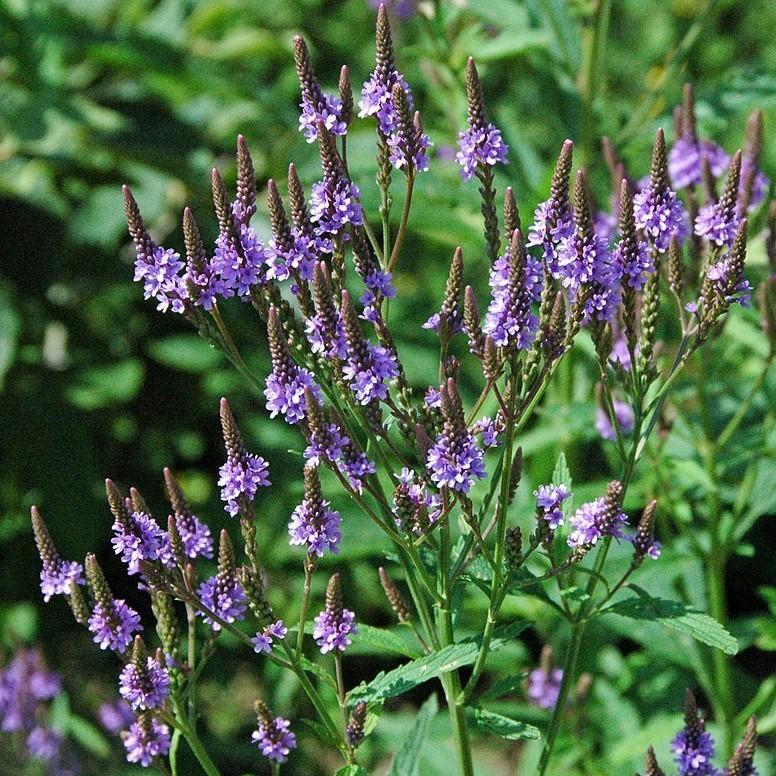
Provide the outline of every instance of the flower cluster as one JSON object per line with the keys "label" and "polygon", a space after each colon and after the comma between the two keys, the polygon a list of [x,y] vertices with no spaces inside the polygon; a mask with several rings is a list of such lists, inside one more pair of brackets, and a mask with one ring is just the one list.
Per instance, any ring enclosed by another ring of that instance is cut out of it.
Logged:
{"label": "flower cluster", "polygon": [[156,758],[164,756],[169,752],[171,744],[171,738],[168,726],[155,717],[148,715],[140,715],[135,723],[131,724],[128,731],[123,735],[124,745],[127,752],[127,760],[131,763],[138,763],[144,767],[149,767]]}
{"label": "flower cluster", "polygon": [[32,506],[31,512],[34,536],[42,564],[40,575],[40,587],[44,597],[44,601],[48,602],[53,595],[68,595],[72,592],[75,585],[84,585],[83,566],[77,562],[63,560],[59,555],[36,507]]}
{"label": "flower cluster", "polygon": [[314,621],[313,636],[323,655],[332,651],[343,652],[352,642],[352,636],[358,631],[354,613],[350,610],[343,607],[340,587],[339,574],[335,574],[330,579],[327,587],[325,608],[316,617]]}
{"label": "flower cluster", "polygon": [[159,561],[166,565],[172,564],[169,535],[161,529],[154,519],[144,511],[133,511],[127,515],[126,519],[118,520],[114,523],[113,528],[115,535],[111,540],[115,552],[127,566],[127,570],[130,575],[141,573],[141,561],[152,562]]}
{"label": "flower cluster", "polygon": [[[45,724],[47,709],[46,702],[56,697],[62,688],[59,676],[47,669],[41,652],[37,649],[20,648],[14,654],[9,663],[0,670],[0,731],[17,734],[24,742],[26,757],[45,761],[55,770],[61,753],[62,739],[61,733]],[[12,767],[9,761],[6,766]]]}
{"label": "flower cluster", "polygon": [[557,485],[551,484],[549,485],[541,485],[533,492],[536,499],[537,510],[539,517],[545,521],[552,531],[563,525],[564,521],[563,502],[570,498],[572,494],[568,488],[563,484]]}
{"label": "flower cluster", "polygon": [[323,499],[316,465],[308,464],[304,469],[305,493],[303,501],[294,509],[288,530],[291,545],[306,545],[308,554],[322,557],[327,550],[335,555],[339,551],[340,533],[340,518],[337,512],[329,508],[329,502]]}
{"label": "flower cluster", "polygon": [[289,631],[282,620],[278,620],[266,626],[261,632],[257,632],[251,639],[254,648],[254,652],[268,654],[271,652],[272,646],[275,640],[283,640]]}
{"label": "flower cluster", "polygon": [[396,525],[404,530],[420,533],[436,522],[440,513],[441,499],[439,494],[430,492],[426,482],[419,477],[415,472],[405,467],[401,471],[398,476],[399,481],[394,492],[392,502],[392,510]]}
{"label": "flower cluster", "polygon": [[141,637],[137,636],[135,640],[132,661],[127,664],[121,672],[119,680],[119,693],[130,705],[134,710],[146,710],[160,708],[164,703],[170,691],[170,678],[166,666],[161,665],[157,657],[148,656]]}
{"label": "flower cluster", "polygon": [[595,545],[601,538],[609,536],[618,538],[622,536],[622,525],[627,523],[627,516],[622,510],[622,487],[619,482],[614,481],[608,486],[606,496],[588,502],[579,507],[569,519],[572,529],[568,538],[568,545],[573,548],[588,548]]}
{"label": "flower cluster", "polygon": [[[238,577],[233,547],[226,531],[222,531],[220,539],[218,573],[202,582],[197,591],[197,596],[204,606],[198,613],[214,631],[220,631],[225,623],[232,623],[244,618],[248,604],[248,598]],[[211,617],[211,613],[218,618]]]}
{"label": "flower cluster", "polygon": [[256,710],[258,722],[257,728],[252,734],[252,742],[257,745],[262,754],[269,759],[278,763],[285,762],[291,750],[296,749],[296,737],[290,729],[290,721],[280,716],[273,717],[265,704],[261,701],[256,701]]}

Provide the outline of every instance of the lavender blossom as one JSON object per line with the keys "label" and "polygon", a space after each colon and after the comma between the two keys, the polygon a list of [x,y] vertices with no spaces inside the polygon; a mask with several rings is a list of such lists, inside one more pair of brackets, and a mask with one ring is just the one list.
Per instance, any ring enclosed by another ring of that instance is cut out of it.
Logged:
{"label": "lavender blossom", "polygon": [[634,195],[634,212],[636,225],[643,233],[654,249],[660,253],[665,253],[668,249],[671,236],[676,235],[680,239],[685,235],[687,228],[685,211],[675,192],[669,186],[664,134],[662,130],[658,130],[653,150],[651,172],[649,184]]}
{"label": "lavender blossom", "polygon": [[288,423],[295,424],[303,419],[306,411],[305,400],[305,390],[310,388],[318,401],[322,399],[321,389],[315,382],[310,372],[296,364],[292,359],[276,308],[272,306],[269,311],[268,320],[268,337],[272,363],[272,373],[267,377],[265,393],[268,409],[272,418],[281,413]]}
{"label": "lavender blossom", "polygon": [[141,630],[139,614],[121,599],[114,599],[112,607],[102,605],[100,601],[96,603],[88,622],[88,628],[94,635],[94,640],[103,650],[108,648],[122,654],[132,642],[133,635]]}
{"label": "lavender blossom", "polygon": [[[197,614],[203,617],[204,621],[217,633],[222,627],[221,621],[232,623],[244,618],[248,601],[245,591],[238,577],[233,546],[226,531],[222,530],[220,536],[218,567],[217,574],[200,583],[197,593],[198,599],[209,611],[198,610]],[[211,618],[211,612],[219,617],[218,621]]]}
{"label": "lavender blossom", "polygon": [[527,255],[520,230],[515,230],[510,245],[505,254],[494,262],[490,274],[492,297],[482,329],[484,333],[490,335],[496,345],[521,350],[529,350],[539,329],[539,319],[531,307],[539,300],[543,286],[542,263]]}
{"label": "lavender blossom", "polygon": [[714,755],[714,742],[710,734],[706,731],[704,720],[699,716],[694,696],[688,690],[685,702],[685,723],[683,728],[673,740],[672,747],[680,776],[717,776],[717,771],[711,762]]}
{"label": "lavender blossom", "polygon": [[307,46],[302,36],[295,36],[294,41],[294,56],[302,94],[302,99],[300,105],[302,112],[299,118],[299,129],[305,136],[309,144],[317,139],[317,126],[320,121],[331,134],[340,136],[347,134],[347,123],[342,120],[342,100],[338,97],[324,94],[318,82],[312,67]]}
{"label": "lavender blossom", "polygon": [[135,263],[134,281],[143,281],[144,293],[144,299],[154,299],[158,302],[157,310],[164,312],[171,308],[173,312],[182,313],[185,307],[186,292],[180,274],[184,267],[184,263],[180,259],[180,254],[172,249],[157,247],[151,255],[139,255]]}
{"label": "lavender blossom", "polygon": [[149,514],[140,511],[130,513],[128,521],[116,521],[113,525],[114,537],[110,540],[115,552],[127,566],[128,574],[132,575],[141,573],[141,565],[142,561],[151,562],[159,562],[167,566],[173,566],[173,562],[168,535]]}
{"label": "lavender blossom", "polygon": [[226,399],[222,399],[220,404],[222,427],[227,453],[227,461],[220,467],[218,484],[221,488],[221,499],[227,504],[226,511],[233,516],[248,509],[255,498],[258,488],[269,486],[268,465],[264,458],[247,452]]}
{"label": "lavender blossom", "polygon": [[216,266],[208,258],[205,253],[200,233],[192,212],[190,208],[185,207],[183,218],[183,230],[187,261],[183,282],[187,290],[188,295],[195,305],[203,307],[207,312],[212,309],[218,297],[230,294],[225,283],[220,276]]}
{"label": "lavender blossom", "polygon": [[304,470],[305,492],[303,501],[294,509],[288,529],[291,545],[306,545],[308,554],[322,557],[327,550],[333,554],[339,553],[340,531],[340,518],[338,512],[331,510],[329,502],[323,499],[316,465],[308,464]]}
{"label": "lavender blossom", "polygon": [[160,708],[164,703],[170,692],[170,677],[167,668],[159,663],[156,658],[147,655],[141,637],[137,636],[135,642],[135,647],[132,660],[121,671],[119,682],[119,693],[135,710],[146,710]]}
{"label": "lavender blossom", "polygon": [[257,632],[251,639],[254,649],[257,654],[270,654],[272,645],[276,639],[281,640],[287,635],[288,630],[282,620],[277,621],[265,627],[262,632]]}
{"label": "lavender blossom", "polygon": [[280,716],[273,717],[264,702],[256,701],[256,709],[258,721],[257,730],[252,733],[251,741],[257,745],[262,754],[269,759],[279,763],[285,762],[291,750],[295,749],[297,744],[294,733],[290,731],[290,721]]}
{"label": "lavender blossom", "polygon": [[753,288],[747,279],[738,274],[737,266],[731,256],[716,263],[707,269],[706,276],[715,294],[725,299],[728,304],[736,302],[745,307],[750,306]]}
{"label": "lavender blossom", "polygon": [[742,156],[740,150],[732,159],[724,192],[717,203],[709,202],[702,208],[695,222],[695,232],[698,236],[706,239],[718,247],[731,247],[740,223],[737,206],[740,187],[740,177]]}
{"label": "lavender blossom", "polygon": [[343,607],[338,573],[330,578],[327,588],[325,609],[314,619],[313,636],[323,655],[335,649],[342,652],[352,643],[352,635],[358,632],[354,613]]}
{"label": "lavender blossom", "polygon": [[703,169],[706,164],[713,178],[719,178],[727,167],[730,160],[729,155],[717,144],[708,140],[699,140],[690,134],[684,134],[676,139],[668,155],[668,169],[671,182],[674,189],[683,189],[698,185],[703,182]]}
{"label": "lavender blossom", "polygon": [[465,181],[471,179],[480,169],[507,163],[508,146],[503,140],[501,133],[488,119],[485,111],[482,91],[474,60],[470,57],[467,64],[467,97],[468,109],[467,113],[468,129],[459,132],[458,141],[459,150],[456,156],[456,161],[462,169],[461,174]]}
{"label": "lavender blossom", "polygon": [[164,468],[164,476],[167,493],[175,515],[171,516],[175,523],[175,528],[181,539],[186,557],[193,560],[199,557],[211,558],[213,554],[213,543],[210,528],[194,514],[180,486],[169,468]]}
{"label": "lavender blossom", "polygon": [[472,433],[481,435],[481,440],[483,448],[491,448],[498,447],[499,443],[498,436],[504,429],[503,418],[499,415],[494,420],[487,416],[479,419],[472,427]]}
{"label": "lavender blossom", "polygon": [[622,486],[617,482],[612,482],[607,489],[607,495],[582,505],[569,519],[572,529],[568,539],[568,545],[573,548],[588,548],[595,545],[602,538],[608,536],[622,538],[622,525],[627,522],[627,516],[622,511]]}
{"label": "lavender blossom", "polygon": [[438,494],[429,492],[426,482],[413,471],[405,467],[401,471],[398,476],[399,483],[394,492],[392,502],[392,510],[396,525],[403,530],[419,534],[437,521],[441,511],[441,498]]}
{"label": "lavender blossom", "polygon": [[569,198],[569,182],[572,160],[573,144],[571,140],[565,140],[552,177],[550,198],[538,205],[534,213],[534,221],[528,233],[527,247],[542,246],[544,260],[550,272],[555,275],[559,272],[558,257],[559,247],[574,234],[573,214]]}
{"label": "lavender blossom", "polygon": [[30,756],[50,763],[59,756],[63,741],[63,737],[61,733],[53,729],[38,725],[32,729],[27,737],[26,744]]}
{"label": "lavender blossom", "polygon": [[394,96],[397,85],[405,96],[407,111],[411,113],[414,106],[413,97],[406,81],[396,68],[389,19],[384,4],[379,5],[376,26],[376,58],[375,69],[363,86],[359,106],[359,117],[376,116],[380,133],[386,140],[399,131],[400,124]]}
{"label": "lavender blossom", "polygon": [[102,704],[99,708],[97,714],[100,724],[110,733],[116,734],[127,727],[135,720],[135,716],[129,704],[124,699],[117,699],[112,701],[108,701]]}
{"label": "lavender blossom", "polygon": [[649,275],[655,272],[654,258],[645,242],[638,238],[635,227],[635,217],[633,199],[625,181],[620,198],[620,226],[621,238],[614,251],[613,259],[619,270],[623,285],[636,291],[642,290]]}
{"label": "lavender blossom", "polygon": [[537,511],[540,517],[547,522],[550,529],[553,530],[564,524],[564,515],[562,507],[563,502],[570,498],[572,494],[566,486],[562,484],[558,485],[551,484],[549,485],[541,485],[533,492],[536,499]]}
{"label": "lavender blossom", "polygon": [[[617,399],[613,399],[613,405],[617,425],[623,435],[628,435],[633,430],[634,424],[634,414],[630,404],[621,401]],[[603,439],[613,441],[618,437],[608,411],[602,407],[598,407],[596,413],[595,427],[600,435]]]}
{"label": "lavender blossom", "polygon": [[128,732],[124,734],[124,745],[127,751],[127,760],[131,763],[139,763],[144,767],[149,767],[155,758],[164,756],[170,751],[171,739],[168,726],[152,716],[144,715],[129,727]]}
{"label": "lavender blossom", "polygon": [[427,456],[427,463],[432,481],[439,487],[447,487],[464,494],[468,493],[475,481],[486,477],[483,454],[472,434],[467,431],[464,418],[462,405],[454,381],[451,379],[439,389],[442,396],[442,410],[445,421],[443,432],[438,435]]}
{"label": "lavender blossom", "polygon": [[574,216],[575,226],[573,234],[560,244],[557,255],[557,270],[555,274],[569,291],[572,302],[576,304],[584,302],[582,322],[586,324],[592,321],[609,322],[614,316],[620,301],[620,269],[613,259],[605,239],[596,234],[593,227],[588,193],[584,173],[579,170],[574,189]]}
{"label": "lavender blossom", "polygon": [[40,575],[40,586],[45,602],[49,601],[53,595],[69,595],[72,591],[74,585],[85,584],[83,573],[83,567],[80,563],[62,560],[55,547],[37,507],[33,506],[31,510],[31,517],[34,536],[42,564]]}
{"label": "lavender blossom", "polygon": [[548,671],[541,667],[531,671],[528,678],[527,696],[534,705],[546,710],[550,710],[554,708],[558,701],[563,674],[563,668],[552,668]]}

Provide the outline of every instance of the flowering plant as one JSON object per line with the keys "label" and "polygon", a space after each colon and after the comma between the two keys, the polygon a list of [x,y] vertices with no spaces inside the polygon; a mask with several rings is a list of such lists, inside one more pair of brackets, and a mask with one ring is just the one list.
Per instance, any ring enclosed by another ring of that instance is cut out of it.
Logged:
{"label": "flowering plant", "polygon": [[[262,240],[251,220],[257,211],[257,187],[248,145],[238,137],[235,199],[215,169],[211,186],[219,233],[212,253],[206,250],[191,209],[183,213],[185,256],[152,240],[129,187],[124,190],[125,212],[136,251],[135,278],[160,311],[182,315],[264,396],[267,412],[299,430],[304,496],[290,517],[288,535],[302,562],[303,582],[298,618],[283,617],[270,603],[271,579],[257,539],[257,495],[272,484],[271,463],[246,445],[227,399],[221,399],[220,414],[226,457],[217,479],[227,514],[239,524],[243,547],[239,558],[227,529],[217,536],[193,511],[172,471],[163,471],[171,508],[166,523],[157,520],[137,488],[125,494],[109,479],[105,486],[113,521],[113,549],[150,600],[160,647],[151,650],[138,612],[112,592],[94,554],[82,564],[61,559],[38,510],[31,511],[45,597],[65,595],[77,621],[119,659],[118,690],[135,714],[122,736],[129,761],[175,773],[181,738],[209,776],[220,771],[197,733],[197,681],[225,632],[293,676],[317,715],[312,730],[342,761],[341,776],[365,773],[358,752],[388,700],[434,678],[442,682],[461,773],[474,774],[470,726],[509,739],[545,737],[538,772],[546,774],[577,676],[577,659],[591,622],[610,615],[661,622],[723,652],[735,653],[737,643],[722,625],[683,603],[657,598],[631,582],[644,563],[661,557],[655,527],[660,504],[651,499],[625,510],[629,488],[676,379],[694,352],[715,336],[732,304],[749,304],[752,289],[744,275],[748,213],[762,202],[767,185],[758,169],[762,130],[755,114],[744,149],[731,157],[696,137],[690,93],[677,121],[677,139],[669,153],[662,129],[656,133],[648,178],[636,183],[607,145],[614,184],[612,213],[595,211],[584,169],[572,178],[573,142],[562,145],[546,201],[539,205],[525,234],[514,191],[507,187],[499,219],[495,169],[507,162],[508,146],[488,116],[477,67],[471,58],[466,68],[467,120],[456,157],[464,182],[476,177],[480,185],[484,253],[489,260],[487,312],[482,317],[477,299],[485,284],[464,286],[464,253],[455,250],[440,310],[423,325],[440,347],[438,370],[420,396],[412,384],[389,327],[394,275],[402,258],[416,183],[430,163],[430,147],[409,85],[397,67],[387,12],[381,7],[377,16],[376,63],[358,101],[358,116],[376,123],[380,228],[366,210],[348,163],[348,131],[356,112],[348,68],[342,69],[337,96],[325,94],[316,78],[305,41],[298,37],[293,48],[301,89],[300,131],[319,151],[322,175],[307,197],[295,165],[288,166],[287,207],[275,181],[266,184],[271,237]],[[613,443],[619,472],[595,498],[575,506],[570,468],[562,455],[550,481],[536,487],[529,521],[514,508],[524,462],[520,443],[549,389],[562,375],[580,342],[589,343],[600,376],[598,430]],[[387,601],[413,640],[359,621],[357,595],[332,573],[318,614],[311,618],[314,576],[338,551],[345,526],[329,495],[337,487],[384,533],[391,570],[378,570]],[[561,670],[547,657],[528,679],[527,697],[549,713],[544,731],[487,707],[520,682],[484,688],[489,658],[531,625],[504,612],[507,599],[531,596],[568,625],[569,641]],[[272,370],[263,381],[249,369],[220,311],[233,297],[252,307],[265,323]],[[252,741],[277,773],[298,744],[292,723],[259,698]],[[359,641],[382,646],[408,662],[348,689],[345,655]],[[463,601],[467,593],[486,595],[485,621],[468,623]],[[391,229],[394,177],[404,181],[404,202],[397,230]],[[606,563],[617,546],[629,548],[625,568]],[[679,331],[678,343],[658,347],[658,335]],[[689,775],[698,760],[682,757],[679,771]],[[772,313],[775,293],[771,284],[762,292]],[[661,303],[667,289],[676,306],[668,314]],[[426,719],[436,711],[432,702],[420,712]],[[205,574],[215,555],[216,573]]]}

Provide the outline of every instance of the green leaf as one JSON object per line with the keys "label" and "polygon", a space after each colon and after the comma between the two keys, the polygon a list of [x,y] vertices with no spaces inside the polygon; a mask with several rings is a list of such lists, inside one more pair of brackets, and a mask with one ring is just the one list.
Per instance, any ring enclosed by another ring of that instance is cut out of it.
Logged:
{"label": "green leaf", "polygon": [[314,674],[333,689],[337,692],[337,687],[335,679],[331,675],[324,667],[302,656],[300,661],[302,668],[306,671]]}
{"label": "green leaf", "polygon": [[195,373],[201,373],[218,366],[222,361],[222,355],[197,335],[187,334],[180,334],[167,337],[163,339],[150,342],[147,348],[149,355],[160,364],[177,370]]}
{"label": "green leaf", "polygon": [[19,335],[21,331],[21,319],[13,302],[13,297],[9,286],[4,285],[0,287],[0,390],[2,390],[5,375],[12,366],[16,352]]}
{"label": "green leaf", "polygon": [[70,715],[67,721],[67,732],[72,739],[76,741],[79,745],[96,757],[101,758],[106,758],[110,755],[111,747],[108,741],[98,728],[84,719],[74,715]]}
{"label": "green leaf", "polygon": [[341,743],[330,732],[324,725],[316,721],[305,718],[301,718],[301,722],[310,728],[321,741],[331,746],[336,747]]}
{"label": "green leaf", "polygon": [[360,652],[381,654],[390,653],[414,659],[420,656],[421,652],[407,643],[397,634],[388,630],[359,623],[358,631],[353,638],[353,647],[358,647]]}
{"label": "green leaf", "polygon": [[395,756],[389,776],[419,776],[419,762],[421,750],[431,722],[438,711],[438,703],[436,695],[432,693],[422,705],[415,720],[410,733]]}
{"label": "green leaf", "polygon": [[334,776],[369,776],[369,773],[366,769],[359,765],[351,764],[352,765],[347,765],[335,772]]}
{"label": "green leaf", "polygon": [[527,671],[501,678],[479,696],[479,700],[495,700],[513,692],[521,687],[527,675]]}
{"label": "green leaf", "polygon": [[[403,665],[386,673],[381,673],[368,684],[362,684],[350,691],[348,698],[349,706],[361,700],[370,701],[378,701],[399,695],[427,681],[466,665],[475,663],[482,637],[478,636],[446,647]],[[497,631],[497,636],[491,641],[491,652],[496,651],[529,626],[527,622],[515,622]]]}
{"label": "green leaf", "polygon": [[473,710],[474,720],[478,728],[484,732],[511,740],[537,739],[541,736],[539,729],[532,725],[515,720],[476,706]]}
{"label": "green leaf", "polygon": [[688,635],[705,644],[720,649],[731,656],[738,652],[738,642],[720,623],[711,617],[680,602],[651,597],[648,593],[635,585],[630,586],[638,595],[617,603],[605,610],[631,619],[640,620],[655,621],[669,628]]}
{"label": "green leaf", "polygon": [[70,401],[77,407],[86,411],[128,402],[135,398],[142,384],[144,373],[143,364],[137,359],[131,358],[111,365],[87,369],[79,374],[77,384],[68,389],[67,394]]}

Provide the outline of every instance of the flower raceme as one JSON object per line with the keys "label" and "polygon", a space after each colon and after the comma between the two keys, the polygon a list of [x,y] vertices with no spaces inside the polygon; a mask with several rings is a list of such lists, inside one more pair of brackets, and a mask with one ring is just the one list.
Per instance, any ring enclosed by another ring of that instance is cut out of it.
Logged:
{"label": "flower raceme", "polygon": [[[628,532],[628,511],[637,499],[626,488],[663,403],[643,400],[667,388],[690,354],[712,335],[731,305],[748,301],[750,287],[745,277],[746,215],[758,197],[758,138],[730,158],[723,195],[688,212],[684,189],[697,186],[696,166],[722,174],[715,151],[687,129],[668,154],[662,130],[656,134],[648,181],[636,185],[618,161],[612,213],[595,212],[584,171],[573,175],[573,142],[567,139],[560,151],[547,198],[537,207],[525,238],[513,189],[504,194],[503,220],[496,211],[497,185],[507,161],[507,144],[485,112],[483,87],[474,61],[467,62],[467,116],[457,158],[464,179],[478,177],[488,271],[466,287],[462,250],[454,251],[443,300],[417,332],[441,351],[433,386],[413,384],[390,325],[403,237],[409,228],[414,177],[433,163],[409,85],[397,66],[387,11],[378,11],[375,67],[358,100],[360,115],[376,124],[378,182],[388,214],[392,166],[403,171],[407,205],[393,242],[375,237],[348,159],[348,138],[354,111],[350,74],[343,68],[336,95],[326,93],[316,79],[310,52],[301,37],[293,45],[301,92],[300,130],[318,152],[322,174],[308,196],[293,163],[288,169],[287,203],[274,179],[266,185],[270,235],[252,222],[258,209],[256,176],[244,137],[237,140],[237,179],[233,198],[216,170],[211,180],[219,232],[213,251],[206,250],[190,208],[183,212],[184,255],[153,242],[130,190],[125,188],[125,211],[137,254],[136,279],[162,312],[180,313],[264,395],[264,410],[294,432],[304,490],[288,520],[287,538],[305,579],[292,620],[273,609],[290,596],[272,587],[277,570],[264,550],[270,463],[240,430],[226,398],[219,405],[226,459],[216,475],[229,529],[220,531],[216,570],[211,530],[192,507],[170,469],[163,470],[170,518],[158,522],[137,490],[105,483],[114,530],[113,547],[141,592],[150,596],[160,647],[146,653],[140,614],[113,593],[93,554],[82,564],[61,559],[36,508],[31,512],[45,600],[61,596],[100,646],[118,655],[119,693],[131,707],[118,716],[129,761],[166,768],[174,730],[188,741],[206,773],[216,772],[194,729],[196,692],[198,650],[216,650],[225,634],[254,657],[291,672],[320,718],[315,728],[355,768],[359,746],[371,729],[371,685],[346,690],[349,649],[376,635],[344,602],[340,574],[331,567],[322,610],[320,573],[354,537],[353,520],[370,520],[390,541],[384,552],[399,568],[395,583],[383,567],[378,575],[393,614],[425,656],[461,645],[457,627],[472,611],[460,606],[471,583],[489,591],[489,612],[472,672],[465,686],[455,667],[441,673],[465,772],[473,772],[462,710],[477,694],[503,601],[529,580],[534,587],[559,581],[562,591],[587,586],[586,598],[569,596],[562,610],[579,623],[605,611],[608,593],[623,594],[626,576],[660,553],[653,500]],[[592,341],[592,368],[600,370],[598,443],[620,460],[626,476],[575,509],[565,466],[535,488],[528,515],[516,495],[525,468],[518,442],[583,326]],[[265,327],[271,367],[264,376],[255,375],[219,309],[229,301],[249,305]],[[275,767],[298,755],[290,721],[258,701],[252,742]],[[546,662],[530,675],[526,691],[531,702],[562,717],[573,672]],[[589,553],[599,547],[603,565],[609,546],[631,554],[631,569],[604,592],[597,581],[613,573],[608,565],[580,582]],[[710,747],[697,725],[674,744],[684,772],[700,776]],[[656,340],[659,322],[667,333],[681,327],[686,349],[671,368]],[[666,267],[680,315],[662,325],[661,282]],[[329,684],[338,689],[339,722],[320,696]],[[180,629],[178,606],[186,609],[190,644]],[[356,609],[360,592],[347,588],[345,598]],[[693,284],[689,268],[703,266],[701,282]],[[548,761],[557,727],[550,727],[545,753]]]}

